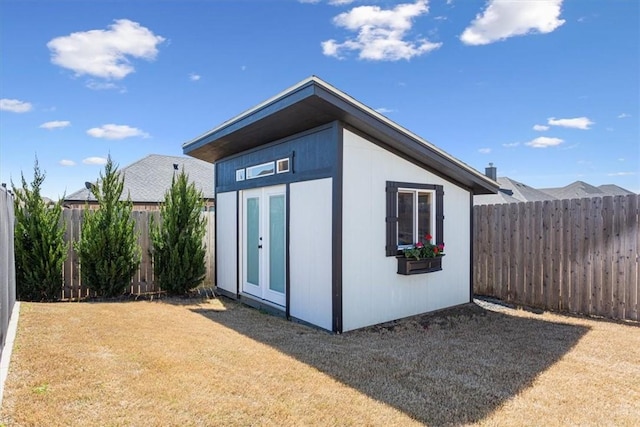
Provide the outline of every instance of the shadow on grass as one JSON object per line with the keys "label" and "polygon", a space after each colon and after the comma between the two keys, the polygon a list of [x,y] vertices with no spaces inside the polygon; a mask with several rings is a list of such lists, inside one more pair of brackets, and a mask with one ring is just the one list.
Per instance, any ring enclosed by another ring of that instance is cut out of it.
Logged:
{"label": "shadow on grass", "polygon": [[534,379],[568,352],[589,329],[585,327],[520,317],[484,309],[474,304],[355,331],[340,335],[334,335],[280,319],[243,306],[234,301],[222,299],[225,310],[201,309],[191,310],[221,325],[274,348],[379,401],[394,407],[418,421],[431,425],[456,425],[480,421],[509,399],[528,387]]}

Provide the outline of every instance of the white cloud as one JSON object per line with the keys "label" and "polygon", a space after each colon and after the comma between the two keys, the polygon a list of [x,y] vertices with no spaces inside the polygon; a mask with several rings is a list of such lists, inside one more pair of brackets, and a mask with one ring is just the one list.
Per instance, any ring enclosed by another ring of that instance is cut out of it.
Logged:
{"label": "white cloud", "polygon": [[375,111],[381,114],[385,114],[395,112],[396,110],[384,107],[379,107],[381,108],[376,108]]}
{"label": "white cloud", "polygon": [[626,118],[632,117],[631,116],[631,115],[627,113],[622,113],[618,115],[617,118],[621,119]]}
{"label": "white cloud", "polygon": [[638,174],[635,172],[617,172],[613,173],[608,173],[607,176],[632,176]]}
{"label": "white cloud", "polygon": [[62,166],[68,167],[75,166],[76,164],[74,161],[65,159],[63,159],[59,161],[59,164]]}
{"label": "white cloud", "polygon": [[329,3],[330,5],[339,6],[346,5],[350,4],[354,2],[354,0],[330,0]]}
{"label": "white cloud", "polygon": [[308,4],[316,4],[320,2],[320,0],[298,0],[299,3]]}
{"label": "white cloud", "polygon": [[477,15],[473,22],[461,33],[460,40],[466,45],[485,45],[512,37],[536,32],[543,33],[550,33],[565,23],[565,20],[559,19],[561,11],[562,0],[531,0],[525,1],[503,0],[489,0],[487,7],[482,13]]}
{"label": "white cloud", "polygon": [[594,124],[591,120],[586,117],[582,117],[566,119],[556,119],[552,117],[548,119],[548,124],[553,126],[557,126],[571,128],[586,130],[590,128],[590,126]]}
{"label": "white cloud", "polygon": [[111,82],[99,82],[92,79],[87,81],[86,86],[88,88],[94,90],[107,90],[120,89],[122,93],[127,91],[124,88],[117,85]]}
{"label": "white cloud", "polygon": [[0,110],[4,111],[8,111],[16,113],[23,113],[28,112],[32,110],[32,104],[28,102],[22,101],[15,99],[8,99],[4,98],[0,100]]}
{"label": "white cloud", "polygon": [[48,122],[45,122],[38,127],[50,130],[64,128],[69,126],[72,124],[68,121],[52,121]]}
{"label": "white cloud", "polygon": [[189,75],[189,79],[192,81],[197,81],[201,79],[201,76],[197,74],[194,73],[190,73]]}
{"label": "white cloud", "polygon": [[154,60],[158,52],[157,45],[163,42],[164,38],[156,35],[148,29],[135,22],[125,19],[115,20],[108,30],[94,30],[73,33],[67,36],[58,37],[51,40],[47,45],[51,52],[51,61],[55,64],[73,71],[78,75],[88,75],[108,79],[121,79],[136,70],[130,62],[130,58],[139,58],[147,60]]}
{"label": "white cloud", "polygon": [[101,157],[89,157],[82,160],[82,163],[92,165],[103,165],[107,163],[107,158]]}
{"label": "white cloud", "polygon": [[560,145],[565,141],[561,139],[553,137],[539,137],[525,143],[525,145],[535,148],[545,148]]}
{"label": "white cloud", "polygon": [[340,44],[333,39],[327,40],[321,43],[323,55],[343,58],[343,53],[354,51],[358,52],[359,59],[378,61],[387,61],[408,60],[415,56],[424,54],[440,47],[443,43],[433,43],[424,38],[420,38],[413,41],[406,40],[407,33],[412,29],[414,19],[428,12],[427,0],[418,0],[414,3],[399,4],[392,9],[382,9],[378,6],[360,6],[338,15],[333,20],[335,25],[357,33],[354,38],[348,38]]}
{"label": "white cloud", "polygon": [[545,131],[549,129],[549,126],[536,124],[536,125],[533,126],[533,130],[538,131]]}
{"label": "white cloud", "polygon": [[478,152],[482,154],[488,154],[492,152],[491,148],[481,148],[477,150],[479,151]]}
{"label": "white cloud", "polygon": [[100,127],[92,128],[87,131],[87,134],[94,137],[115,140],[131,137],[141,137],[146,138],[150,135],[139,129],[125,125],[107,124]]}
{"label": "white cloud", "polygon": [[516,147],[520,145],[520,142],[516,142],[512,143],[503,143],[502,146],[507,148],[511,148]]}

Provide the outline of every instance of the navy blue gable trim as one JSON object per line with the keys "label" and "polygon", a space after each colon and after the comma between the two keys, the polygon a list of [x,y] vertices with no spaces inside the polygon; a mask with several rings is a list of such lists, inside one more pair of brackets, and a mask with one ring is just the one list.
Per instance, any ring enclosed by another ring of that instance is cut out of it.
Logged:
{"label": "navy blue gable trim", "polygon": [[[312,129],[308,131],[249,150],[230,157],[219,160],[216,164],[216,191],[222,192],[276,185],[335,176],[336,166],[337,145],[339,130],[339,123],[335,122],[330,124]],[[287,157],[291,164],[288,172],[251,179],[236,182],[236,171],[268,162],[274,162]]]}

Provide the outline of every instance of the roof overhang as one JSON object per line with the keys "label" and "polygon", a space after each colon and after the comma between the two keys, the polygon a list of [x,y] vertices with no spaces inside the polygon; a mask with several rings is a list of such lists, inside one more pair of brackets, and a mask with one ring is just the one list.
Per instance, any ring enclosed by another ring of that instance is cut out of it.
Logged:
{"label": "roof overhang", "polygon": [[490,194],[498,192],[499,184],[425,140],[404,128],[320,79],[312,76],[251,109],[225,122],[205,134],[183,144],[184,153],[202,160],[212,162],[306,130],[338,120],[353,127],[422,165],[456,181],[472,190],[474,194]]}

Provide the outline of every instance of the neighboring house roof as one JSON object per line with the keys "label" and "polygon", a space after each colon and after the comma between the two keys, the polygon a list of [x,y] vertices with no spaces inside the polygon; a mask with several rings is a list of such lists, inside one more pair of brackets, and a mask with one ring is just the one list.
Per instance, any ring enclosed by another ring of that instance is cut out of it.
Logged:
{"label": "neighboring house roof", "polygon": [[582,181],[576,181],[564,187],[554,188],[547,188],[540,190],[558,199],[572,199],[579,198],[600,197],[608,195],[599,188]]}
{"label": "neighboring house roof", "polygon": [[[165,194],[170,187],[174,173],[179,173],[183,168],[187,174],[190,182],[194,182],[197,188],[202,192],[205,199],[214,199],[214,166],[210,163],[189,157],[170,156],[151,154],[119,170],[124,175],[124,183],[123,198],[127,199],[127,193],[133,202],[164,202]],[[84,201],[89,200],[89,190],[83,188],[66,197],[65,201]],[[178,165],[175,171],[174,164]]]}
{"label": "neighboring house roof", "polygon": [[[616,185],[611,184],[603,185],[596,187],[582,181],[577,181],[564,187],[537,189],[531,187],[507,177],[500,177],[496,179],[500,186],[500,192],[496,195],[479,195],[474,197],[474,205],[494,204],[535,201],[555,200],[596,197],[629,195],[634,193]],[[512,192],[510,197],[508,192]]]}
{"label": "neighboring house roof", "polygon": [[471,189],[476,194],[491,194],[499,190],[496,182],[418,136],[315,76],[312,76],[262,103],[183,145],[184,153],[210,162],[248,150],[269,142],[278,140],[312,128],[338,120],[364,132],[391,149]]}
{"label": "neighboring house roof", "polygon": [[513,197],[519,201],[529,202],[530,201],[538,201],[551,200],[555,198],[554,196],[507,177],[499,177],[497,181],[500,185],[500,188],[509,190],[513,192]]}
{"label": "neighboring house roof", "polygon": [[617,196],[621,196],[635,194],[635,193],[613,184],[608,184],[606,185],[602,185],[598,186],[599,189],[603,191],[606,195]]}

